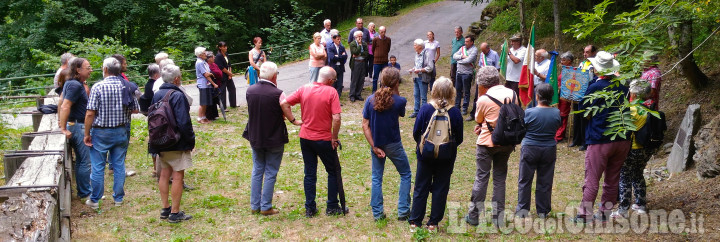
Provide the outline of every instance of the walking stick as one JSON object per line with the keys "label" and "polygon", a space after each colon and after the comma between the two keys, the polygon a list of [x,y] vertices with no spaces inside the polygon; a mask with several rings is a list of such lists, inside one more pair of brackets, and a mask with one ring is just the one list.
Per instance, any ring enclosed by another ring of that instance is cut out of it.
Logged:
{"label": "walking stick", "polygon": [[340,200],[341,208],[343,214],[346,214],[347,209],[346,204],[346,200],[344,188],[342,179],[341,170],[341,166],[339,160],[338,153],[337,155],[337,150],[342,150],[342,146],[340,142],[338,140],[338,148],[334,151],[336,151],[334,156],[332,157],[336,160],[334,160],[337,179],[336,180],[337,183]]}

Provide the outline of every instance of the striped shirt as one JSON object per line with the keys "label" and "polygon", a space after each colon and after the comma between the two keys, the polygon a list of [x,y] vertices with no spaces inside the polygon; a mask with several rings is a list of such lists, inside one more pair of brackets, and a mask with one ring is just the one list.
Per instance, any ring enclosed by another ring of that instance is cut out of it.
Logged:
{"label": "striped shirt", "polygon": [[88,102],[87,110],[93,110],[97,111],[96,117],[92,125],[95,127],[116,127],[124,125],[130,122],[130,115],[133,110],[139,110],[138,101],[132,96],[133,102],[132,107],[124,106],[122,103],[122,91],[124,87],[122,82],[125,81],[121,76],[111,76],[93,85]]}

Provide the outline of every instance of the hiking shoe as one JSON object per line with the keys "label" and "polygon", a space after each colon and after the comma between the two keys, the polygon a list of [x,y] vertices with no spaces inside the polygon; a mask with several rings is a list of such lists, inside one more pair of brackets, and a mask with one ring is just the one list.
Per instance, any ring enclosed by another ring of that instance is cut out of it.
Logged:
{"label": "hiking shoe", "polygon": [[341,208],[333,208],[329,209],[326,209],[326,215],[329,216],[336,216],[343,215],[349,213],[349,209],[347,208],[344,209],[344,210]]}
{"label": "hiking shoe", "polygon": [[168,219],[169,216],[171,212],[171,206],[167,208],[162,208],[161,211],[160,215],[160,219]]}
{"label": "hiking shoe", "polygon": [[617,210],[612,212],[610,216],[610,217],[615,219],[620,218],[627,218],[628,216],[628,211],[627,209],[619,208]]}
{"label": "hiking shoe", "polygon": [[570,219],[570,222],[572,222],[576,224],[586,224],[592,221],[592,219],[585,217],[587,216],[582,215],[578,215],[575,217]]}
{"label": "hiking shoe", "polygon": [[607,217],[606,213],[600,212],[593,215],[593,220],[596,222],[606,223],[608,220],[608,215]]}
{"label": "hiking shoe", "polygon": [[262,210],[258,209],[251,209],[251,214],[260,214],[260,211]]}
{"label": "hiking shoe", "polygon": [[466,215],[464,218],[465,222],[470,225],[473,226],[478,226],[479,224],[479,223],[478,219],[473,219],[468,216],[470,215]]}
{"label": "hiking shoe", "polygon": [[96,210],[99,209],[99,203],[95,203],[93,202],[89,199],[87,200],[86,200],[85,204],[89,206],[91,208]]}
{"label": "hiking shoe", "polygon": [[193,217],[189,215],[187,215],[183,212],[185,211],[181,211],[177,213],[170,213],[169,217],[168,218],[168,222],[173,223],[177,223],[185,220],[189,220]]}
{"label": "hiking shoe", "polygon": [[318,213],[317,209],[312,209],[310,210],[306,209],[305,217],[310,218],[315,217]]}
{"label": "hiking shoe", "polygon": [[274,215],[279,213],[279,211],[275,209],[271,208],[272,209],[261,211],[260,210],[260,214],[266,216]]}
{"label": "hiking shoe", "polygon": [[374,221],[377,222],[381,220],[383,220],[387,219],[386,215],[384,213],[379,216],[377,217],[374,217]]}
{"label": "hiking shoe", "polygon": [[631,207],[631,209],[635,211],[639,214],[643,214],[647,213],[647,211],[645,206],[641,206],[636,204],[633,204]]}

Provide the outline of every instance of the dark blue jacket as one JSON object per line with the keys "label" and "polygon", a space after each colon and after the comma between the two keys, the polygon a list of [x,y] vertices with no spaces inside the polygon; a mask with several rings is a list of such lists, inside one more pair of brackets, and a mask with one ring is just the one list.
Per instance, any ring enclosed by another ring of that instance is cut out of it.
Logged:
{"label": "dark blue jacket", "polygon": [[[339,75],[345,71],[345,64],[347,60],[348,56],[344,46],[341,43],[338,48],[339,52],[339,54],[337,51],[334,43],[327,45],[326,50],[328,54],[328,65],[332,67],[333,67],[338,74]],[[340,62],[340,65],[336,65],[337,62]],[[337,57],[335,56],[338,55]]]}
{"label": "dark blue jacket", "polygon": [[149,152],[156,154],[163,151],[186,151],[193,150],[195,145],[195,137],[189,112],[190,106],[183,92],[175,85],[168,83],[163,83],[158,91],[154,96],[151,103],[154,104],[160,101],[168,91],[175,90],[175,92],[171,94],[168,101],[174,111],[174,115],[176,120],[177,128],[181,135],[181,138],[178,143],[171,147],[166,149],[160,150],[149,149]]}
{"label": "dark blue jacket", "polygon": [[[617,111],[620,109],[616,107],[606,108],[598,112],[590,118],[585,135],[585,143],[589,145],[596,144],[604,144],[613,142],[627,140],[617,136],[614,141],[611,141],[610,136],[602,135],[607,129],[610,124],[607,120],[610,112]],[[614,100],[612,106],[620,105],[628,92],[628,87],[623,85],[619,85],[611,88],[612,80],[608,79],[602,79],[598,78],[595,83],[590,84],[585,95],[600,91],[615,91],[623,93],[620,100]],[[606,104],[605,100],[601,99],[597,99],[588,105],[586,104],[581,106],[580,108],[584,109],[590,106],[602,106]]]}
{"label": "dark blue jacket", "polygon": [[[435,112],[435,108],[431,104],[427,103],[421,107],[415,121],[415,124],[413,130],[413,137],[416,142],[416,153],[418,161],[421,160],[421,156],[419,152],[419,145],[422,136],[426,130],[428,126],[434,112]],[[457,154],[457,148],[463,141],[463,118],[460,111],[457,107],[453,107],[447,111],[450,118],[450,122],[452,135],[456,146],[453,152],[451,160],[454,162]]]}

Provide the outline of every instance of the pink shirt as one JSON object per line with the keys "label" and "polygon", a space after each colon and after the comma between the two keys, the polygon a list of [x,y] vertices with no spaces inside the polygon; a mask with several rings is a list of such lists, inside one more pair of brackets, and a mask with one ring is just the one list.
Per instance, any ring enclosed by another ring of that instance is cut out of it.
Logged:
{"label": "pink shirt", "polygon": [[315,141],[332,141],[332,135],[331,131],[332,127],[332,115],[341,113],[341,109],[338,95],[336,89],[330,86],[317,82],[315,82],[301,87],[294,93],[287,97],[286,101],[291,105],[300,103],[301,107],[301,115],[303,123],[298,137],[305,139]]}
{"label": "pink shirt", "polygon": [[314,56],[319,56],[324,55],[325,51],[325,48],[321,45],[315,45],[314,43],[309,46],[310,59],[309,64],[310,67],[323,67],[325,63],[325,59],[324,58],[318,59],[314,58]]}
{"label": "pink shirt", "polygon": [[[491,138],[491,133],[487,127],[486,120],[491,126],[495,127],[499,114],[500,107],[493,101],[489,98],[483,95],[478,98],[476,107],[477,109],[475,116],[476,122],[481,125],[481,132],[475,144],[489,147],[493,147],[494,145]],[[502,102],[507,98],[512,99],[514,95],[514,91],[501,85],[497,85],[489,88],[486,94]],[[516,103],[518,101],[516,97]]]}

